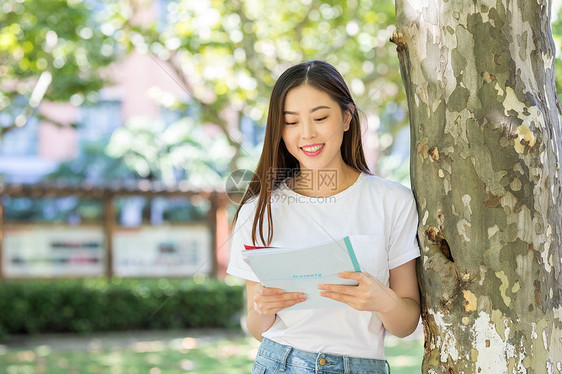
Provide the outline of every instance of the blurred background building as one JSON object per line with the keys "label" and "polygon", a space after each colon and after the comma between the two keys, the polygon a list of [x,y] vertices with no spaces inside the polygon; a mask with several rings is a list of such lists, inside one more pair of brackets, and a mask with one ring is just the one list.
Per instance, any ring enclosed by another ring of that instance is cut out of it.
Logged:
{"label": "blurred background building", "polygon": [[[0,146],[0,174],[5,185],[13,188],[4,188],[2,230],[2,276],[10,278],[114,275],[121,276],[190,276],[196,274],[213,274],[225,270],[216,268],[215,248],[228,242],[228,223],[223,213],[221,222],[216,223],[217,208],[196,194],[192,196],[196,186],[178,186],[185,176],[181,169],[174,170],[176,175],[171,183],[150,175],[139,176],[120,162],[115,162],[105,152],[115,131],[134,119],[160,131],[194,112],[189,106],[191,99],[165,67],[160,67],[148,54],[131,51],[103,68],[102,76],[109,84],[96,91],[89,92],[90,103],[75,93],[66,103],[42,100],[36,109],[37,115],[29,115],[23,126],[15,126],[2,136]],[[16,110],[31,105],[24,95],[15,95],[10,108],[0,113],[0,122],[5,129],[12,126],[18,115]],[[133,15],[136,22],[149,23],[164,12],[165,0],[144,7]],[[150,95],[163,91],[167,95],[180,98],[188,105],[178,109],[163,106]],[[91,2],[91,16],[106,10],[101,2]],[[244,128],[250,140],[255,138],[257,131],[252,123]],[[208,124],[203,131],[211,138],[218,132]],[[111,204],[113,217],[108,217],[107,204]],[[84,188],[99,194],[83,193]],[[108,270],[108,255],[113,258]],[[196,200],[201,204],[195,207],[192,200]],[[111,228],[107,228],[107,221],[112,221]],[[34,186],[33,192],[24,188]],[[23,185],[23,190],[13,187]],[[109,190],[110,200],[105,200]]]}
{"label": "blurred background building", "polygon": [[[261,150],[270,91],[277,76],[289,66],[306,60],[321,59],[334,64],[346,79],[364,117],[363,132],[364,149],[371,170],[384,177],[409,184],[409,133],[405,99],[394,45],[388,41],[394,28],[394,5],[392,1],[365,0],[351,1],[287,0],[281,10],[277,1],[107,0],[57,1],[37,0],[5,0],[0,6],[0,175],[2,179],[0,227],[1,274],[5,277],[42,277],[96,275],[143,276],[188,276],[199,273],[223,276],[228,254],[229,224],[237,206],[226,190],[228,178],[238,169],[254,170]],[[557,44],[562,27],[557,20],[552,24]]]}

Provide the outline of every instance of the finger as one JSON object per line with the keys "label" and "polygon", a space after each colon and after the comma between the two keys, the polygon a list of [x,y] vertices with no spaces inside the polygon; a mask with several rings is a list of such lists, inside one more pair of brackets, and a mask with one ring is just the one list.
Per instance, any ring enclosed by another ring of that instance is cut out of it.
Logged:
{"label": "finger", "polygon": [[274,315],[280,310],[284,307],[277,305],[266,304],[262,305],[258,302],[254,301],[254,310],[258,312],[260,314],[268,316],[269,315]]}
{"label": "finger", "polygon": [[352,279],[358,281],[360,285],[367,282],[370,283],[378,285],[380,287],[384,287],[384,284],[375,277],[374,277],[368,273],[364,272],[343,272],[338,274],[338,276],[344,279]]}
{"label": "finger", "polygon": [[326,284],[328,285],[319,285],[318,288],[322,290],[330,292],[339,294],[352,295],[356,294],[357,290],[357,286],[343,285],[332,285]]}
{"label": "finger", "polygon": [[357,281],[360,282],[364,280],[366,276],[366,274],[359,272],[342,272],[338,274],[339,277],[345,279],[352,279]]}
{"label": "finger", "polygon": [[306,301],[306,297],[302,297],[302,298],[286,300],[282,303],[279,309],[279,310],[284,309],[296,304]]}
{"label": "finger", "polygon": [[257,293],[261,295],[276,295],[283,294],[284,292],[284,290],[276,288],[269,288],[259,284],[257,288]]}
{"label": "finger", "polygon": [[295,300],[299,300],[303,301],[306,300],[306,295],[297,293],[283,293],[285,294],[277,295],[272,295],[256,296],[255,299],[263,303],[276,303]]}
{"label": "finger", "polygon": [[277,296],[282,296],[286,298],[287,299],[306,299],[306,294],[299,292],[288,292],[286,293],[281,294],[283,295],[279,295]]}
{"label": "finger", "polygon": [[352,298],[348,295],[332,292],[326,291],[320,293],[321,296],[329,298],[334,300],[340,302],[348,304]]}
{"label": "finger", "polygon": [[256,303],[262,311],[275,311],[275,312],[296,304],[302,302],[300,299],[294,299],[290,300],[285,300],[273,302],[265,303],[263,303],[256,301]]}
{"label": "finger", "polygon": [[269,315],[274,314],[281,310],[285,309],[294,305],[302,302],[307,299],[302,297],[297,299],[279,300],[275,301],[265,302],[262,300],[254,300],[254,309],[263,314]]}

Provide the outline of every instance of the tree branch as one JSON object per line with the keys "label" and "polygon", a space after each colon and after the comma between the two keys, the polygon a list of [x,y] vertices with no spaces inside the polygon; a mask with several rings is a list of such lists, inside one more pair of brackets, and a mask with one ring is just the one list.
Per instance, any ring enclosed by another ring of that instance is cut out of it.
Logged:
{"label": "tree branch", "polygon": [[[240,143],[233,139],[230,134],[228,130],[226,121],[219,117],[219,113],[210,105],[195,96],[193,88],[191,84],[183,73],[179,65],[178,66],[172,58],[167,61],[169,65],[173,71],[177,79],[179,79],[182,87],[201,108],[204,111],[214,120],[216,125],[223,130],[223,134],[224,133],[228,140],[230,145],[235,146],[237,149],[241,147]],[[176,53],[173,53],[172,57],[176,55]]]}
{"label": "tree branch", "polygon": [[[257,40],[255,33],[247,33],[245,27],[241,27],[241,30],[244,36],[243,38],[242,45],[247,58],[251,56],[255,56],[252,60],[248,62],[248,66],[251,66],[251,72],[253,76],[258,76],[265,73],[271,76],[275,74],[268,68],[263,60],[256,58],[261,55],[255,53],[254,46],[256,44]],[[242,3],[240,3],[236,10],[236,13],[240,18],[242,25],[249,24],[254,24],[254,22],[248,18],[243,9]],[[258,84],[261,88],[262,91],[267,88],[262,80],[258,79]],[[276,64],[280,63],[276,55]]]}

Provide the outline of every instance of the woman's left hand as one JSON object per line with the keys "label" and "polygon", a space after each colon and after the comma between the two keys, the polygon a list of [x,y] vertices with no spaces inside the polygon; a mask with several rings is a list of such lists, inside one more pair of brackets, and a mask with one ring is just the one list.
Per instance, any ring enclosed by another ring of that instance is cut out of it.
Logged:
{"label": "woman's left hand", "polygon": [[383,284],[378,280],[367,273],[351,272],[344,272],[337,274],[340,278],[357,280],[360,283],[356,286],[346,285],[336,285],[322,284],[317,287],[322,290],[321,295],[346,304],[355,309],[361,311],[369,311],[384,312],[392,308],[392,303],[396,302],[393,296],[397,297],[393,290]]}

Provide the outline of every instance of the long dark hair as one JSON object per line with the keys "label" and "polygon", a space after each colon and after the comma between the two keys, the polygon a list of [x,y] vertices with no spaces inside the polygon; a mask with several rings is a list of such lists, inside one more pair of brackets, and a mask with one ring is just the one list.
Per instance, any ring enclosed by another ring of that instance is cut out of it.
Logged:
{"label": "long dark hair", "polygon": [[[339,104],[342,112],[348,111],[351,115],[349,130],[344,132],[341,150],[343,161],[348,165],[358,171],[371,174],[366,163],[362,146],[361,128],[358,110],[351,96],[349,89],[340,73],[332,65],[323,61],[315,60],[298,64],[288,69],[282,74],[274,85],[270,100],[263,147],[260,159],[255,172],[241,201],[233,220],[234,226],[242,205],[255,196],[259,196],[258,204],[253,223],[252,234],[252,243],[256,246],[256,234],[258,225],[262,245],[270,245],[273,235],[273,224],[271,212],[271,193],[285,178],[290,177],[299,172],[300,167],[297,159],[293,157],[287,149],[282,138],[283,129],[285,125],[284,110],[286,95],[293,88],[306,84],[326,93]],[[267,242],[264,238],[263,226],[264,214],[267,209],[268,235]]]}

